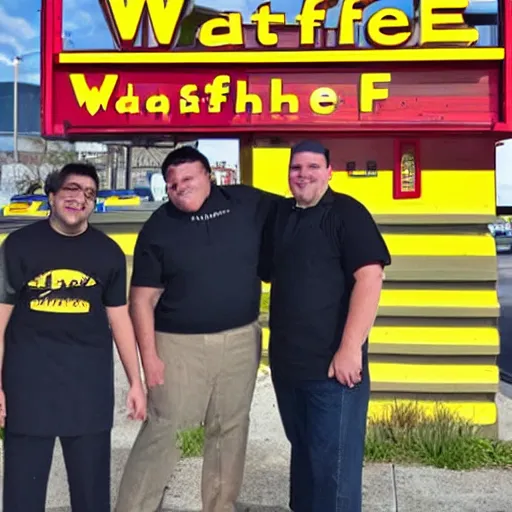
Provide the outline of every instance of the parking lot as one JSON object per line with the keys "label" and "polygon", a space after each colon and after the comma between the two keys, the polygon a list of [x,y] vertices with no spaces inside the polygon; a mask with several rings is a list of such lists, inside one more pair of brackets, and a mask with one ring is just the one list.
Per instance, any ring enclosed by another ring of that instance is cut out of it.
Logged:
{"label": "parking lot", "polygon": [[499,272],[498,291],[501,307],[500,323],[501,351],[498,362],[500,367],[501,375],[502,380],[512,384],[512,254],[500,254],[498,257],[498,268]]}

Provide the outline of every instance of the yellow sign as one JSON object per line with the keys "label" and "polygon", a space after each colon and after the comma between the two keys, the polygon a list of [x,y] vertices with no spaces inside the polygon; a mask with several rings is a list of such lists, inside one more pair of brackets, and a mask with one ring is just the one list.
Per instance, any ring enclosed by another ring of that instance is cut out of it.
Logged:
{"label": "yellow sign", "polygon": [[[264,110],[264,103],[269,105],[269,114],[298,114],[306,103],[311,113],[322,115],[334,114],[339,105],[339,94],[332,88],[325,85],[318,87],[308,87],[298,91],[297,84],[287,84],[290,92],[286,92],[283,78],[270,78],[264,90],[260,87],[257,92],[249,92],[249,80],[234,80],[228,75],[217,75],[202,88],[192,82],[181,85],[159,83],[160,93],[142,96],[136,93],[136,84],[128,83],[124,89],[124,94],[115,98],[114,91],[120,80],[118,73],[105,75],[99,87],[89,85],[85,73],[76,73],[69,76],[75,98],[79,106],[86,109],[90,116],[96,116],[100,110],[107,111],[110,105],[119,115],[148,113],[168,116],[171,112],[183,115],[223,112],[229,97],[233,98],[235,115],[248,113],[261,115]],[[374,112],[376,101],[388,99],[392,73],[361,73],[359,80],[359,113],[369,113]],[[201,102],[201,97],[208,97],[208,103]]]}
{"label": "yellow sign", "polygon": [[[418,46],[433,45],[472,46],[478,41],[478,30],[465,25],[463,14],[470,0],[419,0],[419,6],[416,10],[416,1],[410,0],[401,8],[393,7],[397,3],[384,0],[368,7],[370,14],[365,15],[364,3],[359,0],[344,0],[339,15],[337,26],[337,48],[359,47],[356,28],[360,27],[367,35],[367,40],[374,48],[391,49],[404,47],[411,39],[415,30],[419,31]],[[175,46],[183,19],[191,12],[191,0],[100,0],[114,38],[123,49],[134,50],[138,32],[144,21],[149,23],[153,32],[154,39],[158,46],[168,49]],[[245,47],[243,18],[240,13],[230,12],[205,21],[198,30],[197,40],[203,47],[210,48],[230,47],[235,51]],[[279,46],[279,27],[286,25],[285,13],[271,11],[271,2],[265,2],[258,7],[250,18],[250,25],[254,26],[259,45],[265,49]],[[325,0],[304,0],[300,13],[296,18],[299,35],[299,48],[315,46],[317,30],[325,26],[327,11]]]}

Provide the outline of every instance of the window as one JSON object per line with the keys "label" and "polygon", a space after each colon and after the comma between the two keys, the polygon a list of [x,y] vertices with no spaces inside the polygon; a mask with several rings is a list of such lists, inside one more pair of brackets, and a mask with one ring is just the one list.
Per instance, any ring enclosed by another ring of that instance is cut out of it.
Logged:
{"label": "window", "polygon": [[395,143],[395,164],[393,184],[393,199],[406,199],[419,198],[421,195],[421,170],[419,156],[419,142],[416,140],[411,141],[403,140],[397,140]]}

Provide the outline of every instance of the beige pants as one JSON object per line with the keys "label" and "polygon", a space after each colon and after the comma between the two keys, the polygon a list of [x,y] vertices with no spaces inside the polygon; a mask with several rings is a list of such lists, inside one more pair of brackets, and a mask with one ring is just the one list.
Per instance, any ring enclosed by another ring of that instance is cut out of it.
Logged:
{"label": "beige pants", "polygon": [[261,353],[261,327],[255,322],[247,326],[214,334],[200,335],[184,335],[156,333],[156,343],[159,356],[165,364],[164,384],[148,391],[148,418],[141,429],[129,456],[120,487],[116,508],[116,512],[154,512],[159,510],[165,490],[180,457],[177,447],[177,432],[182,429],[195,426],[205,421],[205,440],[202,479],[203,512],[233,512],[242,484],[249,425],[249,415]]}

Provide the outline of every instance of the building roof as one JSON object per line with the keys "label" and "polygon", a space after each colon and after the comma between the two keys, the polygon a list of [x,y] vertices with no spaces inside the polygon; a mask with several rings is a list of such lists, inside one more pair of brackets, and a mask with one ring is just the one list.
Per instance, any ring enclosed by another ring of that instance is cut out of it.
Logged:
{"label": "building roof", "polygon": [[[41,129],[40,114],[40,86],[38,85],[23,83],[18,83],[18,132],[20,135],[25,134],[39,134]],[[0,82],[0,111],[2,114],[0,117],[0,134],[13,133],[13,82]]]}

